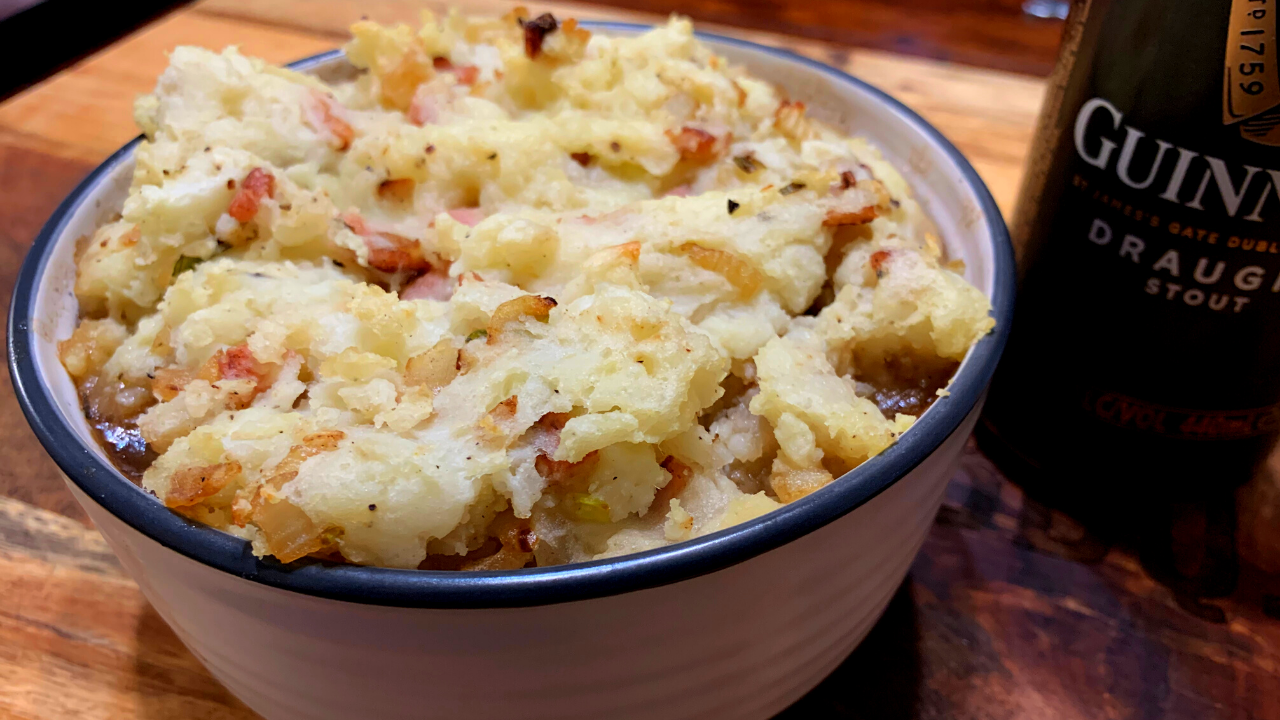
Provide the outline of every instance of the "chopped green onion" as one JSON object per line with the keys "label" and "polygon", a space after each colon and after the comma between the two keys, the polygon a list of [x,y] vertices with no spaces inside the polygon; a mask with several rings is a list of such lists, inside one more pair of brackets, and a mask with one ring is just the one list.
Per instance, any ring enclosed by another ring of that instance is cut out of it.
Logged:
{"label": "chopped green onion", "polygon": [[596,523],[607,523],[611,521],[609,504],[600,499],[587,493],[573,493],[569,495],[570,507],[573,513],[579,520]]}
{"label": "chopped green onion", "polygon": [[183,255],[178,258],[173,267],[173,276],[177,276],[184,272],[191,270],[206,260],[206,259],[197,257]]}
{"label": "chopped green onion", "polygon": [[466,341],[468,342],[479,339],[485,339],[488,337],[488,333],[486,329],[478,329],[473,331],[466,337]]}

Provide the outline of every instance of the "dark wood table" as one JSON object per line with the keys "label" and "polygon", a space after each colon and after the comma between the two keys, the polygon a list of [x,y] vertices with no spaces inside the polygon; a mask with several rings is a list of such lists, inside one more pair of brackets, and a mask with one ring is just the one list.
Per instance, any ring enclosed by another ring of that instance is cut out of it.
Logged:
{"label": "dark wood table", "polygon": [[681,13],[697,21],[769,31],[849,46],[865,47],[977,66],[1047,76],[1054,66],[1062,24],[1054,19],[1031,16],[1023,11],[1023,0],[917,0],[908,4],[895,0],[806,0],[802,2],[771,0],[603,0],[603,4],[660,14]]}
{"label": "dark wood table", "polygon": [[[975,447],[969,446],[933,531],[907,580],[866,642],[822,685],[785,714],[785,718],[1280,718],[1280,623],[1266,616],[1257,583],[1208,611],[1187,612],[1124,551],[1101,549],[1092,563],[1073,561],[1054,552],[1056,539],[1070,540],[1078,530],[1069,520],[1024,498]],[[20,415],[7,375],[0,389],[0,426],[7,450],[0,477],[0,718],[244,718],[253,716],[203,670],[146,602],[69,494]],[[219,48],[230,43],[277,63],[339,45],[347,23],[365,13],[378,20],[415,21],[421,3],[405,0],[207,0],[179,10],[0,106],[0,290],[7,299],[26,248],[51,210],[84,174],[135,133],[129,110],[134,94],[149,90],[165,62],[164,51],[183,43]],[[1011,207],[1044,84],[1038,78],[883,52],[904,46],[858,34],[901,21],[901,5],[882,0],[767,3],[760,0],[697,0],[687,11],[715,21],[795,33],[783,36],[744,28],[729,32],[787,47],[847,69],[901,98],[940,128],[970,157],[1006,211]],[[921,29],[905,47],[917,54],[977,63],[1008,45],[1008,58],[1027,51],[1003,33],[1018,35],[1019,20],[981,29],[963,27],[969,15],[950,0],[925,0],[909,10]],[[653,14],[552,2],[538,5],[566,16],[652,20]],[[472,0],[458,4],[473,12],[501,12],[513,4],[504,0]],[[1008,15],[1012,0],[994,0],[970,6]],[[649,0],[612,0],[644,10],[665,9]],[[1022,64],[1021,69],[1038,72],[1048,65]],[[1027,35],[1018,42],[1050,46]]]}

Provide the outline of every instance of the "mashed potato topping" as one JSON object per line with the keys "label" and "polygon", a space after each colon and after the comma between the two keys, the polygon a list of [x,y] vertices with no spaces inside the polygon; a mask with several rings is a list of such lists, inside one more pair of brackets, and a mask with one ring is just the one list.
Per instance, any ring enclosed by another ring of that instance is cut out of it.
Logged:
{"label": "mashed potato topping", "polygon": [[501,19],[427,18],[420,30],[358,22],[345,52],[359,72],[331,84],[227,51],[177,48],[154,93],[138,100],[135,113],[146,136],[121,216],[83,242],[75,291],[85,318],[61,348],[64,366],[81,387],[87,415],[118,464],[176,512],[251,540],[255,553],[288,562],[307,556],[402,568],[505,569],[570,562],[643,550],[713,532],[803,497],[890,446],[939,393],[970,346],[993,327],[986,298],[944,262],[938,239],[901,176],[868,144],[807,118],[804,105],[709,52],[682,19],[629,39],[594,35],[568,21],[517,11]]}

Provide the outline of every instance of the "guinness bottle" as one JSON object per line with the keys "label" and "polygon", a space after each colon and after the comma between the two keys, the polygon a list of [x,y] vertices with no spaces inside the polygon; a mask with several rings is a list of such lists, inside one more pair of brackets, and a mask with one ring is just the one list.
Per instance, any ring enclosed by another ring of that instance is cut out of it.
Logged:
{"label": "guinness bottle", "polygon": [[1019,302],[1007,352],[993,384],[980,434],[982,445],[1035,499],[1068,512],[1104,539],[1137,544],[1146,567],[1185,596],[1206,597],[1228,593],[1235,583],[1235,490],[1249,479],[1275,442],[1280,412],[1280,68],[1277,0],[1079,0],[1068,17],[1059,64],[1050,82],[1012,229],[1020,270]]}

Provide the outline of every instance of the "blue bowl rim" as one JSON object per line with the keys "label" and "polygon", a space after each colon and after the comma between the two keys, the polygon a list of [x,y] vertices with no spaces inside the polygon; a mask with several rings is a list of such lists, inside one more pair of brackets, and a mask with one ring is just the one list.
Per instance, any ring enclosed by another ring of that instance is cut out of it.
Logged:
{"label": "blue bowl rim", "polygon": [[[697,33],[701,39],[757,51],[813,68],[831,79],[874,96],[938,146],[955,162],[980,202],[994,244],[995,282],[991,299],[996,328],[975,345],[950,385],[950,396],[940,399],[896,444],[818,492],[751,521],[680,544],[611,559],[537,569],[474,573],[392,569],[335,564],[306,560],[287,565],[253,556],[247,541],[184,519],[133,485],[83,441],[65,421],[48,388],[41,381],[32,355],[36,341],[32,320],[36,290],[54,243],[75,210],[109,171],[129,158],[141,138],[133,139],[89,174],[55,211],[34,240],[15,283],[10,310],[8,342],[9,369],[20,405],[37,437],[58,466],[89,497],[132,528],[163,545],[204,565],[267,586],[333,600],[384,606],[440,609],[526,607],[592,599],[657,587],[713,573],[789,543],[857,509],[915,468],[950,436],[982,398],[1007,339],[1011,323],[1015,288],[1014,254],[1003,218],[990,192],[968,161],[943,135],[909,108],[880,90],[837,69],[788,51],[710,33]],[[632,34],[649,28],[637,23],[583,23],[595,29]],[[290,64],[293,69],[309,69],[343,54],[334,49]]]}

